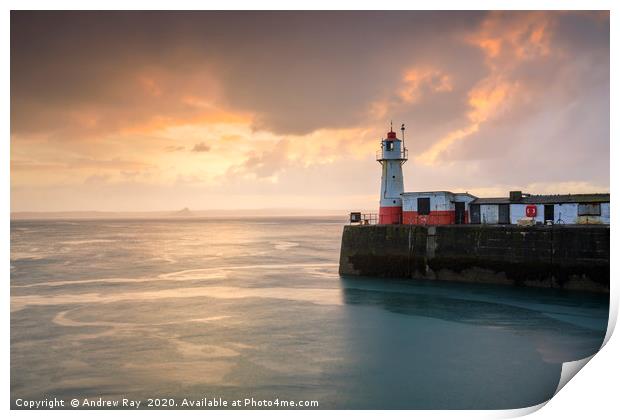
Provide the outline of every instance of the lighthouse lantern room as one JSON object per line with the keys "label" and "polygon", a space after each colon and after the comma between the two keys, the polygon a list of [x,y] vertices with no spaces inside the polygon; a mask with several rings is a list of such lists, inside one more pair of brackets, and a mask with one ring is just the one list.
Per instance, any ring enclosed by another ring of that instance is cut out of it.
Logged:
{"label": "lighthouse lantern room", "polygon": [[404,133],[405,129],[404,124],[401,127],[402,139],[397,138],[391,126],[386,138],[381,141],[381,149],[377,151],[376,159],[382,166],[379,224],[397,224],[402,223],[402,200],[401,195],[404,191],[404,184],[403,179],[402,166],[407,160],[407,150],[404,146]]}

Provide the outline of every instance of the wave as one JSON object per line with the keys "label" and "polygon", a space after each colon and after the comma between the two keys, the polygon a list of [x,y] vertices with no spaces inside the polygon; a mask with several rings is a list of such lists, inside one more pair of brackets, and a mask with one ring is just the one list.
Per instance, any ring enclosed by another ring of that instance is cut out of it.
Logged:
{"label": "wave", "polygon": [[[250,269],[275,269],[300,268],[311,269],[307,272],[314,273],[319,268],[335,267],[339,265],[335,263],[309,263],[305,264],[273,264],[251,265],[227,266],[185,270],[162,274],[152,277],[124,278],[105,278],[74,280],[62,280],[36,283],[21,285],[11,285],[12,288],[54,287],[72,285],[88,284],[97,283],[141,283],[155,281],[171,281],[206,280],[221,279],[226,277],[226,271]],[[317,273],[317,275],[322,277],[325,275]]]}
{"label": "wave", "polygon": [[165,299],[177,299],[203,297],[219,299],[231,299],[262,298],[301,301],[322,305],[343,305],[343,300],[341,290],[336,288],[288,288],[284,287],[264,288],[247,288],[227,286],[213,286],[209,286],[140,291],[112,293],[85,293],[46,295],[20,295],[11,297],[11,312],[15,312],[30,306],[65,305],[91,303],[100,304],[106,304],[124,301],[147,301]]}
{"label": "wave", "polygon": [[79,245],[97,243],[108,243],[117,242],[117,240],[109,239],[93,239],[89,240],[76,240],[62,241],[58,242],[59,244],[72,245]]}

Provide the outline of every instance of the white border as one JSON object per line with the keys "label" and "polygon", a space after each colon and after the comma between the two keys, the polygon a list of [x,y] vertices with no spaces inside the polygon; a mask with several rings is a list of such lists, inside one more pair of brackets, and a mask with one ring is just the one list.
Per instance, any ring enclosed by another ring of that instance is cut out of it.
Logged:
{"label": "white border", "polygon": [[[292,3],[274,0],[253,1],[231,0],[224,2],[208,2],[193,0],[164,1],[160,0],[142,1],[115,0],[82,2],[65,0],[53,2],[40,1],[8,1],[6,10],[2,17],[3,57],[10,57],[10,9],[24,10],[31,9],[92,9],[96,10],[113,9],[176,9],[199,10],[287,9],[296,10],[326,9],[401,10],[565,10],[611,10],[611,75],[620,74],[617,62],[617,2],[592,0],[588,1],[569,0],[557,1],[546,0],[496,1],[483,0],[418,2],[385,0],[380,2],[364,0],[335,1],[317,0]],[[568,383],[542,410],[536,411],[545,404],[527,409],[498,411],[357,411],[353,412],[331,411],[296,411],[293,415],[297,418],[313,418],[317,416],[355,415],[356,417],[376,420],[377,416],[389,415],[398,418],[409,418],[416,415],[425,418],[502,418],[524,415],[536,410],[535,417],[541,419],[559,418],[564,419],[611,418],[618,414],[617,389],[619,368],[618,357],[620,353],[616,338],[609,340],[617,317],[618,309],[618,288],[615,282],[619,280],[617,265],[613,264],[618,235],[612,227],[611,238],[612,246],[610,327],[606,339],[606,345],[579,374],[579,378]],[[10,130],[10,80],[8,59],[5,63],[2,69],[5,91],[2,103],[5,140],[2,144],[2,195],[5,199],[1,203],[4,220],[2,227],[2,268],[4,273],[6,294],[2,300],[4,319],[2,324],[3,350],[3,397],[1,403],[5,410],[9,411],[10,385],[9,367],[10,363],[9,309],[10,305],[9,281],[10,239],[10,164]],[[207,416],[229,418],[243,415],[267,419],[290,418],[291,412],[245,411],[187,411],[179,412],[157,411],[138,411],[130,415],[140,418],[168,418],[172,415],[203,419]],[[79,411],[47,411],[43,413],[32,411],[11,411],[9,416],[17,418],[33,418],[42,415],[53,418],[82,418],[86,413]],[[618,88],[612,76],[611,85],[611,139],[617,132],[617,106]],[[106,418],[122,414],[115,411],[90,411],[87,416],[93,418]],[[619,174],[617,167],[611,166],[611,193]],[[620,214],[612,204],[612,220],[620,220]],[[617,159],[617,146],[611,141],[611,156]]]}

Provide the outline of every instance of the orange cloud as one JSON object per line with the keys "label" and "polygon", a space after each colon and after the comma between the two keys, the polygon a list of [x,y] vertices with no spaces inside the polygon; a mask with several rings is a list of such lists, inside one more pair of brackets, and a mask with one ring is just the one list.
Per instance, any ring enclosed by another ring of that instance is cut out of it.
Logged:
{"label": "orange cloud", "polygon": [[525,88],[519,80],[511,80],[511,71],[519,62],[550,54],[550,34],[552,22],[548,14],[536,12],[518,13],[518,18],[514,18],[514,14],[507,14],[503,12],[493,12],[482,24],[479,30],[465,39],[484,51],[489,74],[468,92],[468,100],[469,110],[466,116],[468,122],[465,126],[451,131],[433,144],[428,150],[418,157],[419,161],[428,164],[434,163],[441,153],[449,149],[453,144],[466,138],[479,131],[484,123],[503,114],[520,99],[524,96]]}
{"label": "orange cloud", "polygon": [[[148,36],[132,38],[140,25],[151,26],[138,13],[123,30],[103,27],[79,46],[72,42],[75,30],[62,31],[54,16],[45,19],[50,42],[40,38],[42,19],[12,25],[11,128],[12,185],[24,189],[13,201],[20,208],[47,205],[39,191],[66,191],[66,206],[99,204],[128,206],[128,198],[141,208],[150,206],[147,196],[164,206],[185,200],[200,207],[210,207],[217,194],[229,195],[233,185],[245,206],[249,196],[291,197],[314,186],[322,198],[329,187],[339,198],[347,194],[376,199],[377,168],[373,154],[390,121],[408,123],[407,143],[423,165],[406,165],[405,170],[418,171],[410,188],[448,188],[513,182],[481,177],[480,159],[505,165],[502,140],[516,132],[512,146],[527,143],[548,118],[557,118],[547,134],[550,143],[570,136],[575,142],[561,153],[579,155],[577,139],[608,123],[608,12],[577,17],[557,12],[487,12],[437,15],[386,12],[391,20],[403,19],[397,36],[367,22],[354,13],[317,32],[314,16],[282,20],[275,31],[263,31],[272,18],[257,24],[261,13],[244,23],[244,31],[229,31],[235,13],[224,19],[202,14],[192,27],[185,17],[169,28],[165,42],[154,43]],[[120,193],[103,203],[92,183]],[[279,58],[298,50],[302,44],[306,53],[284,66]],[[562,155],[555,167],[588,166]],[[362,49],[356,34],[360,26],[370,31]],[[606,139],[605,129],[591,136],[600,146]],[[591,109],[588,120],[576,121],[577,111]],[[85,16],[67,16],[81,28]],[[529,148],[519,148],[511,158],[520,153],[527,162]],[[268,198],[250,205],[272,205]],[[413,25],[434,18],[437,24]],[[576,105],[576,110],[563,116],[564,109]],[[160,34],[160,25],[153,25],[152,34]],[[437,170],[445,156],[447,169]],[[164,18],[176,20],[177,13]]]}
{"label": "orange cloud", "polygon": [[142,88],[145,93],[150,96],[157,97],[162,96],[162,90],[155,78],[143,75],[138,77],[138,82]]}
{"label": "orange cloud", "polygon": [[486,52],[487,56],[493,58],[498,56],[501,50],[502,46],[502,40],[497,38],[475,38],[471,41]]}
{"label": "orange cloud", "polygon": [[213,110],[215,111],[198,113],[194,115],[178,116],[155,115],[143,121],[137,122],[133,125],[129,125],[120,131],[121,134],[147,134],[173,127],[188,125],[223,124],[252,124],[253,118],[250,114],[236,113],[219,110]]}
{"label": "orange cloud", "polygon": [[445,151],[456,142],[465,138],[479,131],[483,123],[502,114],[513,104],[519,91],[520,84],[517,82],[506,81],[498,77],[491,76],[483,80],[473,88],[470,91],[468,95],[468,104],[470,108],[467,114],[468,124],[464,127],[452,131],[433,144],[431,148],[418,157],[418,160],[428,164],[435,162],[441,153]]}
{"label": "orange cloud", "polygon": [[450,132],[439,140],[428,150],[418,157],[418,160],[428,164],[435,162],[441,153],[445,151],[456,142],[465,138],[479,131],[482,124],[488,120],[498,116],[508,109],[514,101],[519,89],[519,83],[492,78],[487,78],[482,81],[468,93],[468,102],[470,110],[467,114],[467,118],[470,123],[466,126]]}
{"label": "orange cloud", "polygon": [[471,122],[477,124],[483,123],[492,117],[501,114],[509,106],[512,95],[516,94],[519,88],[519,83],[506,81],[499,78],[486,78],[470,91],[468,97],[468,103],[472,109],[468,112],[468,117]]}
{"label": "orange cloud", "polygon": [[551,27],[553,22],[548,13],[542,12],[523,12],[515,14],[504,12],[493,12],[483,22],[479,30],[468,37],[467,41],[483,50],[490,61],[498,58],[524,60],[532,59],[536,57],[548,55],[551,51],[550,42]]}
{"label": "orange cloud", "polygon": [[377,121],[386,119],[394,110],[403,106],[417,103],[424,99],[425,94],[442,93],[453,91],[453,84],[452,77],[445,72],[432,66],[419,66],[409,68],[404,71],[402,78],[395,90],[395,98],[393,93],[386,94],[384,99],[375,100],[371,102],[367,113],[369,118]]}
{"label": "orange cloud", "polygon": [[433,92],[448,92],[453,89],[451,77],[445,73],[437,69],[429,68],[414,68],[406,71],[403,78],[403,81],[405,85],[399,93],[400,98],[407,103],[412,103],[417,101],[421,98],[423,89],[426,88]]}

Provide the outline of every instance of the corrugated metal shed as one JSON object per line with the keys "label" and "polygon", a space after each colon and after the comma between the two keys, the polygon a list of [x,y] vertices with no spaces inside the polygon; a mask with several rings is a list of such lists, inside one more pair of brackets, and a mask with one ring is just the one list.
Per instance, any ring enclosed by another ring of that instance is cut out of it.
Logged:
{"label": "corrugated metal shed", "polygon": [[509,204],[513,203],[530,204],[553,204],[576,203],[601,203],[610,202],[610,193],[602,193],[600,194],[577,194],[555,195],[529,195],[524,196],[518,200],[511,201],[508,197],[496,198],[478,198],[471,202],[471,204]]}

